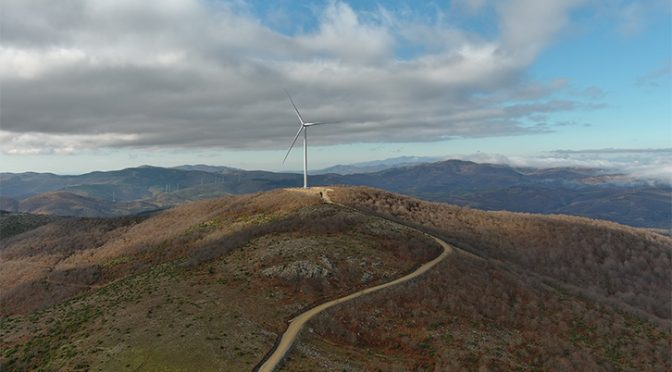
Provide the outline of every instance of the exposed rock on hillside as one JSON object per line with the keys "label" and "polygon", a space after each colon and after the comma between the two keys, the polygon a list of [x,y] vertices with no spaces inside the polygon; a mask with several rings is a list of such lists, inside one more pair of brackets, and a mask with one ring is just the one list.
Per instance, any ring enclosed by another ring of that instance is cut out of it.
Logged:
{"label": "exposed rock on hillside", "polygon": [[320,263],[315,263],[307,260],[295,261],[285,265],[277,265],[263,270],[262,272],[265,276],[274,277],[280,277],[289,280],[301,279],[324,278],[332,274],[334,268],[330,261],[324,256],[320,258]]}

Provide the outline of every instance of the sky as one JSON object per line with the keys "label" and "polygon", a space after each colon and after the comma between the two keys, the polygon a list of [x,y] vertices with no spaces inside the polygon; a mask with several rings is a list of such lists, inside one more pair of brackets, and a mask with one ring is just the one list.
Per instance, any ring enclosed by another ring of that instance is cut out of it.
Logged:
{"label": "sky", "polygon": [[284,90],[289,91],[306,120],[337,122],[309,129],[311,169],[402,156],[432,156],[540,166],[569,165],[639,167],[637,171],[672,175],[672,2],[668,0],[629,1],[567,0],[342,1],[96,0],[2,0],[0,20],[0,172],[34,171],[73,174],[143,165],[207,164],[280,171],[301,169],[302,152],[296,148],[283,166],[282,160],[299,125]]}

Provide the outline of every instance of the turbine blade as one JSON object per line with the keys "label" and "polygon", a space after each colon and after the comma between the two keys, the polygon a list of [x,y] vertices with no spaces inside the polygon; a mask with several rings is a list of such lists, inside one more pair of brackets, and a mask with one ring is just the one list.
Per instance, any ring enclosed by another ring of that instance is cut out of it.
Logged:
{"label": "turbine blade", "polygon": [[299,120],[302,125],[305,123],[302,117],[293,100],[291,96],[287,90],[285,90],[285,92],[287,95],[294,109]]}
{"label": "turbine blade", "polygon": [[343,123],[339,121],[331,121],[329,122],[309,122],[304,124],[305,127],[310,126],[319,125],[330,124],[334,124]]}
{"label": "turbine blade", "polygon": [[302,124],[299,129],[290,146],[283,160],[282,164],[284,164],[293,147],[299,136],[301,132],[304,128],[304,125]]}

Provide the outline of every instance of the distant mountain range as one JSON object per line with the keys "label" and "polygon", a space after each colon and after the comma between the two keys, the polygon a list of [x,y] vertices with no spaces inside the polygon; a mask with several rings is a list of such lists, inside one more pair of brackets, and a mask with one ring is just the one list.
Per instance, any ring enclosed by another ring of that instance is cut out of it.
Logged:
{"label": "distant mountain range", "polygon": [[[310,179],[312,185],[351,185],[370,186],[432,200],[487,210],[500,210],[552,214],[566,214],[609,220],[633,226],[669,229],[672,224],[672,188],[667,184],[645,182],[620,174],[597,169],[573,168],[516,168],[505,165],[485,164],[457,160],[423,163],[427,159],[410,157],[361,164],[328,168],[326,174],[314,174]],[[64,176],[47,173],[0,173],[0,209],[17,212],[81,216],[110,216],[132,214],[170,207],[189,201],[231,194],[243,194],[287,187],[296,187],[302,185],[302,175],[293,173],[280,173],[264,171],[249,171],[227,167],[196,165],[167,168],[146,166],[106,172],[95,172],[74,176]],[[357,169],[368,169],[415,162],[420,164],[393,167],[374,172],[348,173]],[[343,174],[334,173],[338,168]]]}
{"label": "distant mountain range", "polygon": [[340,164],[312,172],[314,174],[328,174],[333,173],[343,175],[347,175],[361,173],[369,173],[381,171],[392,168],[400,167],[404,167],[440,161],[442,158],[433,157],[402,156],[388,159],[364,162],[342,165]]}
{"label": "distant mountain range", "polygon": [[236,171],[240,171],[241,169],[223,166],[216,166],[200,164],[195,165],[185,165],[174,167],[174,169],[177,169],[191,171],[200,171],[214,173],[220,173],[224,174]]}

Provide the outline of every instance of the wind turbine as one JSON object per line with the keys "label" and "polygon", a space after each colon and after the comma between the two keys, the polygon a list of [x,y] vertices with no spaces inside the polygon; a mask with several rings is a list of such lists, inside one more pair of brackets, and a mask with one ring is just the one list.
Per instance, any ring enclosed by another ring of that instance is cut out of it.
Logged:
{"label": "wind turbine", "polygon": [[283,160],[283,164],[284,164],[294,145],[303,130],[303,138],[304,160],[303,164],[304,172],[304,184],[303,188],[308,188],[308,180],[307,159],[308,155],[307,144],[307,128],[315,125],[330,124],[326,122],[308,122],[304,121],[291,96],[287,91],[285,91],[291,103],[298,118],[300,126],[290,146],[288,151]]}

